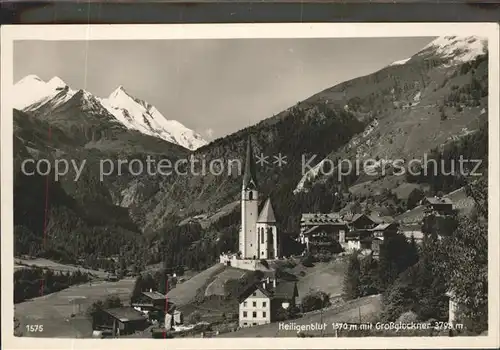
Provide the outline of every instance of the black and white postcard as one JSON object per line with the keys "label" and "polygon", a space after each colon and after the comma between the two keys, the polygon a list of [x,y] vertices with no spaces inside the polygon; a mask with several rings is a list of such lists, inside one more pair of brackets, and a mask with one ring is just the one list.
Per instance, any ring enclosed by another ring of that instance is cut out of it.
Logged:
{"label": "black and white postcard", "polygon": [[172,348],[248,349],[481,347],[498,346],[499,151],[499,27],[495,24],[299,24],[93,25],[4,26],[1,33],[2,307],[2,336],[5,349],[39,349]]}

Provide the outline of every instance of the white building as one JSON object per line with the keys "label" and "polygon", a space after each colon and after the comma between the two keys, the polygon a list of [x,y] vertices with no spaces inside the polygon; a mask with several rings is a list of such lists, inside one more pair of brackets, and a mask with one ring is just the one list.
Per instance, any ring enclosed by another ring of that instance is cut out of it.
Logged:
{"label": "white building", "polygon": [[265,324],[278,321],[280,312],[286,311],[286,308],[295,307],[298,296],[298,291],[296,282],[284,281],[279,282],[274,279],[267,278],[250,286],[238,297],[239,305],[239,327],[248,327]]}

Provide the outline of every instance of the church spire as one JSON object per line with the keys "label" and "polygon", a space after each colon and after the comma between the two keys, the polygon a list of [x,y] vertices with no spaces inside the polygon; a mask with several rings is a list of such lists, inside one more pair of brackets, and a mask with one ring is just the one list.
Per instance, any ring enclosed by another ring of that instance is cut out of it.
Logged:
{"label": "church spire", "polygon": [[257,184],[255,172],[255,164],[254,162],[252,149],[251,142],[251,138],[249,135],[247,143],[245,165],[243,181],[243,187],[248,188],[251,184],[255,189],[257,186]]}

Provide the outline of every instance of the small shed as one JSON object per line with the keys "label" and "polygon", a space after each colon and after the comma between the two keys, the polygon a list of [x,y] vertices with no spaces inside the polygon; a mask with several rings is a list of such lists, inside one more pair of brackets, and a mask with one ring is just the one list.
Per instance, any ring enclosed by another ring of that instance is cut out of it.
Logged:
{"label": "small shed", "polygon": [[114,336],[133,333],[137,331],[144,330],[148,325],[148,319],[140,312],[131,307],[121,307],[108,309],[101,310],[103,314],[101,328],[111,328]]}

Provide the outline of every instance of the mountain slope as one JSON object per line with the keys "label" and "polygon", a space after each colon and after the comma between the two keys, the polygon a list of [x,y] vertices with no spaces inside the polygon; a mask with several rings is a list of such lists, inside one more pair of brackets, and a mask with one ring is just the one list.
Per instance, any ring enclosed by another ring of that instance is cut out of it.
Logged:
{"label": "mountain slope", "polygon": [[[326,160],[352,159],[376,161],[378,168],[383,160],[388,164],[399,159],[406,164],[411,159],[420,159],[433,148],[441,146],[478,130],[483,119],[487,117],[488,67],[487,55],[476,55],[481,52],[476,46],[479,39],[472,42],[472,49],[468,51],[462,45],[466,40],[440,38],[434,41],[426,48],[409,59],[391,65],[373,74],[346,82],[324,91],[303,102],[313,104],[322,102],[331,105],[343,105],[346,110],[365,116],[370,122],[362,134],[356,135],[343,149],[329,155]],[[314,169],[304,176],[298,184],[296,191],[302,191],[306,183],[318,181],[321,176],[321,169]],[[439,46],[433,43],[445,43],[457,41],[457,46],[454,50],[448,45]],[[458,58],[450,56],[450,52],[455,52]],[[375,179],[364,176],[363,181]],[[324,160],[318,159],[315,165]]]}
{"label": "mountain slope", "polygon": [[[123,113],[119,106],[149,120],[154,120],[158,114],[148,104],[128,95],[123,89],[119,89],[105,102],[82,91],[76,91],[67,101],[63,89],[57,100],[66,100],[61,104],[46,103],[33,110],[24,110],[15,120],[19,159],[36,152],[56,154],[64,150],[71,158],[93,160],[78,183],[65,178],[60,185],[65,194],[77,202],[73,210],[82,221],[91,222],[78,236],[92,235],[94,230],[126,230],[135,234],[127,248],[130,254],[154,261],[167,256],[169,266],[184,264],[197,269],[211,266],[220,252],[234,249],[239,225],[239,206],[227,206],[239,200],[242,179],[240,169],[229,167],[230,162],[239,160],[243,164],[247,139],[251,136],[254,154],[267,156],[268,164],[257,168],[260,199],[272,198],[283,246],[294,246],[286,238],[297,233],[300,216],[302,212],[331,212],[373,201],[380,210],[390,210],[383,215],[396,215],[404,211],[402,204],[390,197],[380,200],[377,193],[404,185],[408,179],[391,175],[372,177],[363,171],[345,176],[339,181],[336,176],[309,176],[304,174],[303,159],[314,157],[311,167],[324,160],[355,159],[411,159],[458,140],[465,140],[460,150],[481,149],[474,142],[484,143],[484,138],[469,143],[467,135],[474,135],[487,116],[487,55],[480,55],[466,62],[456,61],[440,51],[443,46],[435,46],[432,50],[426,49],[401,64],[391,65],[377,72],[333,86],[270,118],[201,147],[192,152],[155,137],[145,135],[124,125],[139,120]],[[99,177],[99,159],[145,159],[149,156],[159,159],[192,159],[198,161],[181,168],[187,172],[167,175],[142,173],[135,175],[125,168],[123,173],[114,172],[101,181]],[[83,246],[72,239],[70,233],[77,229],[73,215],[54,212],[48,221],[54,223],[48,237],[65,237],[58,247],[66,245],[73,256],[88,255],[91,249],[103,254],[104,248],[91,239]],[[30,211],[27,198],[18,201],[20,215],[15,217],[16,225],[23,226],[24,218]],[[363,183],[370,198],[357,198],[351,188]],[[37,212],[39,225],[30,225],[30,230],[40,237],[43,232],[41,212]],[[196,225],[197,218],[218,217],[207,226]],[[210,172],[210,161],[219,160],[217,170],[223,169],[218,175]],[[43,136],[49,125],[53,127],[53,139]],[[281,167],[272,162],[280,155],[286,160]],[[189,227],[176,225],[183,221],[191,223]],[[27,197],[30,191],[22,188],[18,189]],[[458,56],[463,57],[465,50],[455,50]],[[29,245],[23,245],[21,251],[29,250]]]}

